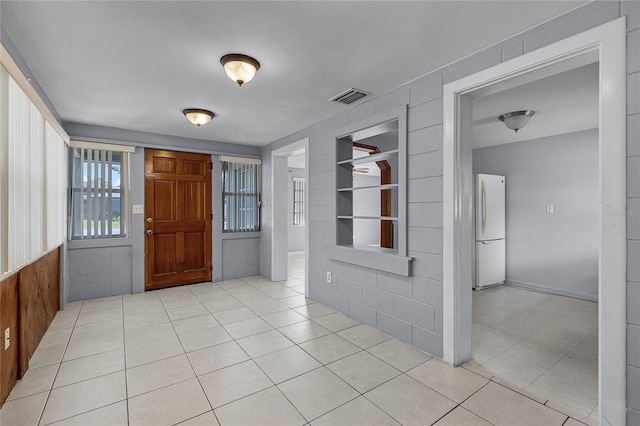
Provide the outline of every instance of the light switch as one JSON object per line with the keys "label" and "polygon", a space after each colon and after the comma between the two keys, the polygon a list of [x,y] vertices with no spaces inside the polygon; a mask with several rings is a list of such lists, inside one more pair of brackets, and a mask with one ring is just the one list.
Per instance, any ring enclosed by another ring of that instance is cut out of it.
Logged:
{"label": "light switch", "polygon": [[135,214],[144,214],[144,205],[133,205],[132,208],[132,213]]}

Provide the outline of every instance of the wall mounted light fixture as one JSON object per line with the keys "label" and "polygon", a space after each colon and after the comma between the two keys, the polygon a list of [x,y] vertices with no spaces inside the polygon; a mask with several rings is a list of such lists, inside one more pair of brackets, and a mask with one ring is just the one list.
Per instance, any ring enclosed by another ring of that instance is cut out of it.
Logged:
{"label": "wall mounted light fixture", "polygon": [[201,109],[186,109],[182,112],[188,120],[193,124],[200,127],[209,123],[215,115],[213,112],[207,110]]}
{"label": "wall mounted light fixture", "polygon": [[526,126],[530,119],[536,112],[532,110],[522,110],[520,111],[515,111],[503,114],[499,118],[509,129],[513,130],[517,133],[521,129]]}
{"label": "wall mounted light fixture", "polygon": [[255,59],[246,55],[240,54],[226,54],[219,60],[223,66],[225,71],[229,78],[239,84],[239,86],[253,79],[257,71],[260,67],[260,63]]}

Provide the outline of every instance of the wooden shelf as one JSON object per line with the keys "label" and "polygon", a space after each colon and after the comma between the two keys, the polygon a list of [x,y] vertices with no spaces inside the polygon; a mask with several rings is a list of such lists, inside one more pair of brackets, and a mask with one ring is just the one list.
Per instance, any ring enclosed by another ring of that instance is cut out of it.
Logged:
{"label": "wooden shelf", "polygon": [[340,192],[347,192],[363,190],[385,190],[398,188],[398,184],[383,184],[385,185],[380,185],[364,186],[360,187],[342,188],[338,188],[337,191]]}
{"label": "wooden shelf", "polygon": [[355,159],[350,159],[344,160],[337,162],[338,165],[351,164],[354,166],[392,159],[398,155],[398,149],[386,151],[381,153]]}
{"label": "wooden shelf", "polygon": [[337,216],[338,219],[351,220],[357,219],[378,220],[385,220],[398,221],[398,217],[375,216],[374,216]]}

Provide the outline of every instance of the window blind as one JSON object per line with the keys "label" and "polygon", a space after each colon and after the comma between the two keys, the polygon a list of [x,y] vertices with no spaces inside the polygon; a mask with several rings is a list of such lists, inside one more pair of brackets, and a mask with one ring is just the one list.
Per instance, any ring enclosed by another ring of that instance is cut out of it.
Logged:
{"label": "window blind", "polygon": [[20,85],[7,71],[4,66],[0,66],[0,268],[0,275],[16,270],[36,259],[46,252],[59,246],[64,240],[64,225],[66,214],[66,181],[67,177],[65,163],[66,152],[65,141],[59,132],[60,127],[49,123],[35,102],[31,100]]}
{"label": "window blind", "polygon": [[45,236],[44,227],[44,195],[45,159],[44,118],[35,106],[29,100],[30,114],[29,119],[30,131],[29,135],[30,141],[30,165],[29,169],[30,173],[30,221],[29,225],[31,234],[30,258],[36,258],[43,252]]}
{"label": "window blind", "polygon": [[228,232],[239,232],[260,231],[260,187],[259,164],[253,163],[241,163],[222,161],[223,187],[223,231]]}
{"label": "window blind", "polygon": [[66,207],[66,181],[67,177],[66,170],[66,147],[64,141],[49,123],[45,124],[45,142],[46,164],[45,168],[46,182],[46,214],[47,228],[46,250],[49,251],[63,243],[65,237]]}
{"label": "window blind", "polygon": [[8,255],[8,270],[13,270],[26,263],[30,259],[31,243],[31,230],[30,223],[32,219],[31,214],[31,176],[30,172],[31,160],[30,118],[31,114],[30,101],[11,76],[8,82],[8,117],[8,176],[7,219],[9,224],[7,241]]}
{"label": "window blind", "polygon": [[127,154],[108,150],[77,148],[72,148],[72,216],[72,239],[121,237],[126,235],[126,216],[124,193],[121,189],[127,181]]}
{"label": "window blind", "polygon": [[293,178],[293,226],[305,226],[305,178]]}

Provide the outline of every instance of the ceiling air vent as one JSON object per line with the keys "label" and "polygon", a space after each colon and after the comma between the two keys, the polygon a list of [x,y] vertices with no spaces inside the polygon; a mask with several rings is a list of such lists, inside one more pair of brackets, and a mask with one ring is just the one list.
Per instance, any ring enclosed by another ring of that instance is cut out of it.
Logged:
{"label": "ceiling air vent", "polygon": [[357,89],[351,88],[329,99],[329,101],[333,101],[345,104],[350,104],[371,94],[370,93]]}

